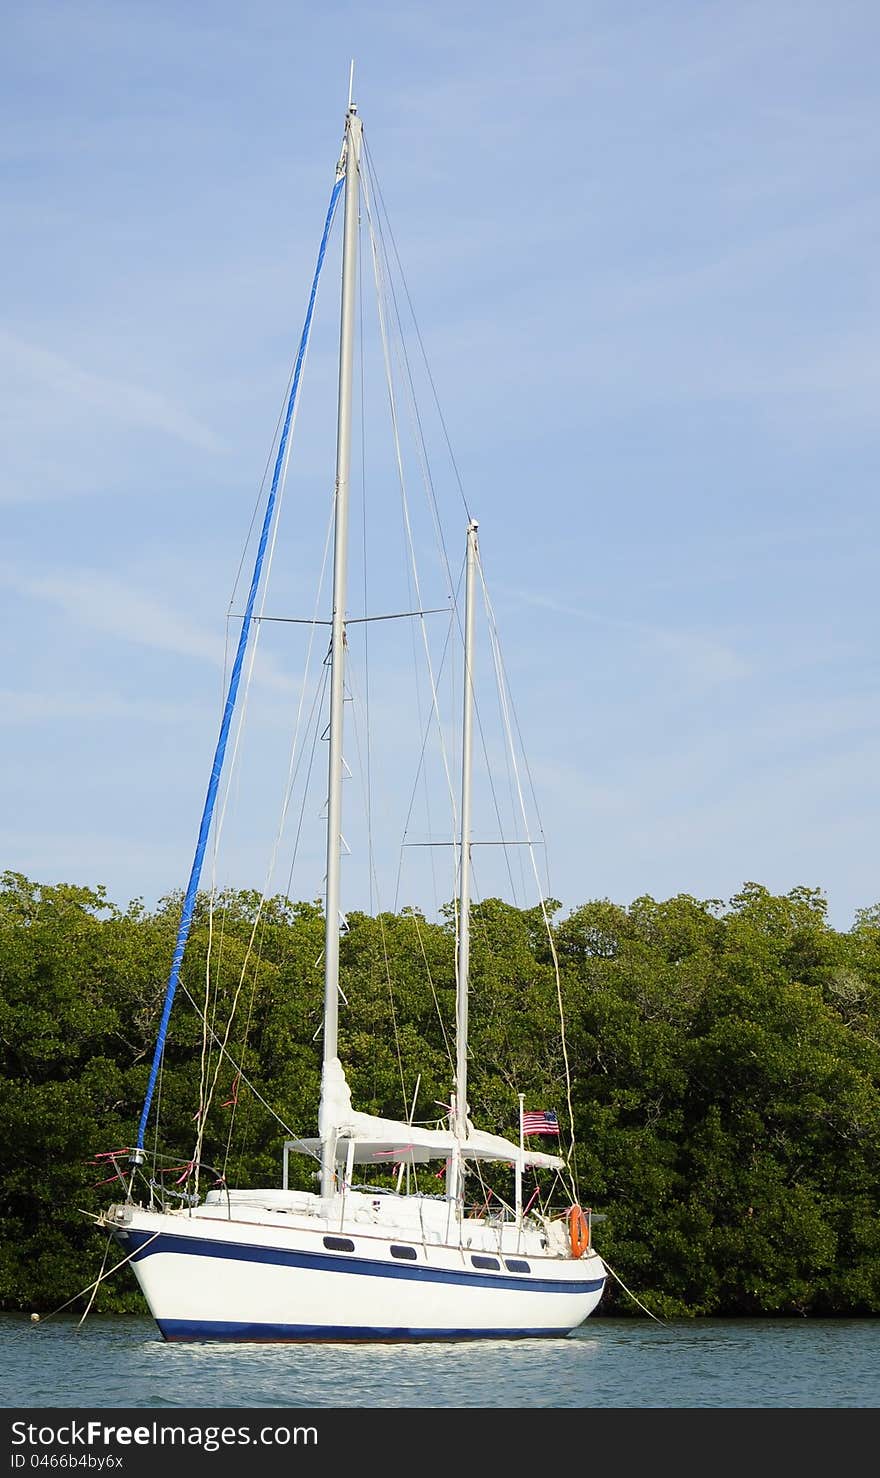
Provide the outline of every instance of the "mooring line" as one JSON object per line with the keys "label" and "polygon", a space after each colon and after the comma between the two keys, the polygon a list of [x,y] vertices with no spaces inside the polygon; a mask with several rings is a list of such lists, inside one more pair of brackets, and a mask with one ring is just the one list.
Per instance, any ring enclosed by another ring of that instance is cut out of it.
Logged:
{"label": "mooring line", "polygon": [[[44,1323],[49,1319],[62,1311],[79,1298],[88,1293],[94,1294],[80,1322],[81,1325],[89,1310],[98,1286],[120,1268],[130,1261],[136,1254],[144,1249],[160,1236],[162,1232],[156,1232],[146,1241],[117,1263],[105,1273],[103,1264],[97,1279],[45,1316],[35,1313],[30,1314],[32,1324]],[[109,1237],[108,1239],[108,1249],[105,1249],[104,1263],[106,1263],[106,1253],[109,1248]]]}
{"label": "mooring line", "polygon": [[113,1238],[111,1232],[108,1236],[104,1251],[104,1255],[98,1277],[95,1281],[88,1304],[79,1321],[79,1327],[84,1323],[90,1311],[95,1298],[97,1294],[98,1288],[104,1276],[110,1248]]}
{"label": "mooring line", "polygon": [[665,1321],[656,1315],[641,1302],[635,1294],[628,1288],[603,1255],[602,1260],[604,1265],[624,1291],[647,1315],[665,1327]]}

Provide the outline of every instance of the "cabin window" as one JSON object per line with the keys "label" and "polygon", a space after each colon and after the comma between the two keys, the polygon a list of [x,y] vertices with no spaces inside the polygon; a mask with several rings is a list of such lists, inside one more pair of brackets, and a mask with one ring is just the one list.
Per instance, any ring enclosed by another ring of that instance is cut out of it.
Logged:
{"label": "cabin window", "polygon": [[520,1259],[505,1259],[505,1265],[508,1271],[530,1273],[530,1265],[527,1261]]}
{"label": "cabin window", "polygon": [[347,1238],[331,1236],[324,1236],[323,1241],[325,1247],[330,1250],[344,1252],[354,1252],[354,1242]]}
{"label": "cabin window", "polygon": [[416,1249],[409,1246],[392,1244],[390,1249],[392,1257],[408,1260],[416,1260],[417,1256]]}
{"label": "cabin window", "polygon": [[471,1260],[473,1265],[479,1268],[495,1270],[500,1270],[500,1262],[494,1257],[473,1254]]}

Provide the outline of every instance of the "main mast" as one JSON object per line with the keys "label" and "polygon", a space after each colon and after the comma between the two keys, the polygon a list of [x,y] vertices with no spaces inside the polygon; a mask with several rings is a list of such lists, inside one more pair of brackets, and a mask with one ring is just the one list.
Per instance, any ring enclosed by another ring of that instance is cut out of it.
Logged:
{"label": "main mast", "polygon": [[325,972],[321,1125],[322,1149],[321,1194],[331,1196],[335,1186],[335,1161],[336,1141],[333,1092],[338,1076],[338,989],[339,965],[341,830],[343,759],[344,667],[349,485],[351,451],[352,389],[356,293],[359,197],[359,168],[362,127],[355,108],[349,100],[343,149],[345,188],[335,496],[334,556],[330,661],[330,700],[325,927]]}

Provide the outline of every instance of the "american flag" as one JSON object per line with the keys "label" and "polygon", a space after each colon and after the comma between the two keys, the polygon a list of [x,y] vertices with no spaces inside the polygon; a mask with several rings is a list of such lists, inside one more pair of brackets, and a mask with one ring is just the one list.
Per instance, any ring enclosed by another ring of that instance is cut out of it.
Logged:
{"label": "american flag", "polygon": [[547,1136],[559,1136],[559,1126],[557,1114],[552,1110],[541,1110],[539,1111],[524,1111],[522,1117],[522,1129],[523,1135],[537,1134]]}

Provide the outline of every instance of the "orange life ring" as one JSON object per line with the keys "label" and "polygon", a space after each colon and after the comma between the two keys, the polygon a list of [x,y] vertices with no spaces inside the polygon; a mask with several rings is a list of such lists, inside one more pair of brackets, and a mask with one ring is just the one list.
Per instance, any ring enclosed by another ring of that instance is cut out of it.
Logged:
{"label": "orange life ring", "polygon": [[568,1212],[569,1229],[571,1249],[573,1257],[580,1258],[590,1247],[590,1234],[589,1219],[579,1205],[573,1205]]}

